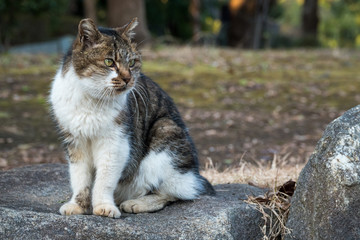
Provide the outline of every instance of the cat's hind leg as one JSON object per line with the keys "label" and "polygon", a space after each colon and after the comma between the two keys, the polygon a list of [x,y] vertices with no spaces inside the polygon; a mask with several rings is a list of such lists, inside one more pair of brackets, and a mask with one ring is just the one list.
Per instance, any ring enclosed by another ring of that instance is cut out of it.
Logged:
{"label": "cat's hind leg", "polygon": [[120,209],[125,212],[131,213],[154,212],[162,209],[171,202],[181,199],[186,200],[195,199],[198,195],[198,185],[196,176],[192,172],[182,173],[175,169],[173,165],[174,157],[166,151],[159,152],[151,151],[145,159],[141,163],[137,178],[132,186],[134,190],[139,189],[146,189],[144,193],[149,192],[153,193],[149,195],[137,196],[128,196],[130,200],[125,201],[120,205]]}
{"label": "cat's hind leg", "polygon": [[190,200],[197,199],[201,194],[210,193],[213,189],[208,181],[198,174],[198,163],[195,149],[190,138],[187,134],[186,130],[177,125],[173,120],[165,118],[157,121],[153,126],[150,132],[150,150],[146,157],[141,161],[137,175],[132,186],[134,186],[133,191],[137,189],[142,189],[156,194],[141,196],[129,196],[124,199],[132,199],[122,203],[120,207],[123,211],[132,213],[149,212],[157,211],[162,209],[170,202],[178,200]]}
{"label": "cat's hind leg", "polygon": [[168,195],[156,194],[149,194],[151,195],[146,195],[137,199],[134,199],[128,200],[124,202],[120,205],[120,209],[125,212],[130,213],[131,213],[154,212],[162,209],[171,202],[176,201],[176,199],[175,198]]}

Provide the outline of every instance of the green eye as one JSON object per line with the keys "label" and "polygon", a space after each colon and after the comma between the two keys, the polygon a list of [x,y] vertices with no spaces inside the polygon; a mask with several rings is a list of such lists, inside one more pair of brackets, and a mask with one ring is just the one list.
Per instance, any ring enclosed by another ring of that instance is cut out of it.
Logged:
{"label": "green eye", "polygon": [[134,67],[135,63],[135,61],[133,58],[131,61],[130,59],[129,66],[130,67]]}
{"label": "green eye", "polygon": [[108,67],[113,67],[114,65],[114,61],[112,59],[106,58],[104,61],[105,65]]}

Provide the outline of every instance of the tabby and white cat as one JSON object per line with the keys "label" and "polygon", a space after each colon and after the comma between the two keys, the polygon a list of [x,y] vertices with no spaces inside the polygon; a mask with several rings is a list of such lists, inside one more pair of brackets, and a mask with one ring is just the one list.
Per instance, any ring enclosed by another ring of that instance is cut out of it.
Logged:
{"label": "tabby and white cat", "polygon": [[155,83],[140,72],[141,64],[141,56],[132,40],[133,30],[137,24],[136,18],[124,27],[112,29],[96,27],[91,19],[84,19],[79,24],[77,37],[56,75],[52,85],[49,99],[52,107],[52,112],[63,138],[69,165],[70,177],[73,194],[71,199],[60,208],[61,215],[86,214],[92,212],[96,215],[119,218],[121,214],[117,206],[123,211],[131,213],[150,212],[162,209],[170,202],[178,200],[189,200],[197,198],[202,194],[215,194],[214,190],[209,182],[199,174],[197,154],[192,140],[171,98]]}

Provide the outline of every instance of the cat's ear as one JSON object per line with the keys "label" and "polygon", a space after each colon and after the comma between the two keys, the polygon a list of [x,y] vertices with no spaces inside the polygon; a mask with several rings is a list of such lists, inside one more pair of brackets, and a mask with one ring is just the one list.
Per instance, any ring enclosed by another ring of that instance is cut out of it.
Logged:
{"label": "cat's ear", "polygon": [[122,27],[114,29],[121,35],[121,36],[126,37],[130,39],[131,39],[135,36],[135,32],[133,30],[138,24],[138,19],[139,18],[135,17],[127,24]]}
{"label": "cat's ear", "polygon": [[99,32],[92,19],[88,18],[80,21],[78,28],[78,34],[80,43],[84,46],[89,47],[96,43],[99,38],[101,37],[101,33]]}

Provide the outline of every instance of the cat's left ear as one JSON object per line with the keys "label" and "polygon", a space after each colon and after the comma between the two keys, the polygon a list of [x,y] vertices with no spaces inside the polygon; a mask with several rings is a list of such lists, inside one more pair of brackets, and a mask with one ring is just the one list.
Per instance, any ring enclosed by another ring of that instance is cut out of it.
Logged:
{"label": "cat's left ear", "polygon": [[84,19],[80,21],[78,28],[78,34],[80,43],[87,47],[89,47],[96,43],[97,40],[101,37],[101,33],[99,32],[92,19],[88,18],[89,19]]}
{"label": "cat's left ear", "polygon": [[135,17],[127,24],[122,27],[114,29],[121,35],[121,36],[126,37],[130,39],[131,39],[135,36],[135,32],[133,30],[138,24],[138,19],[139,18]]}

